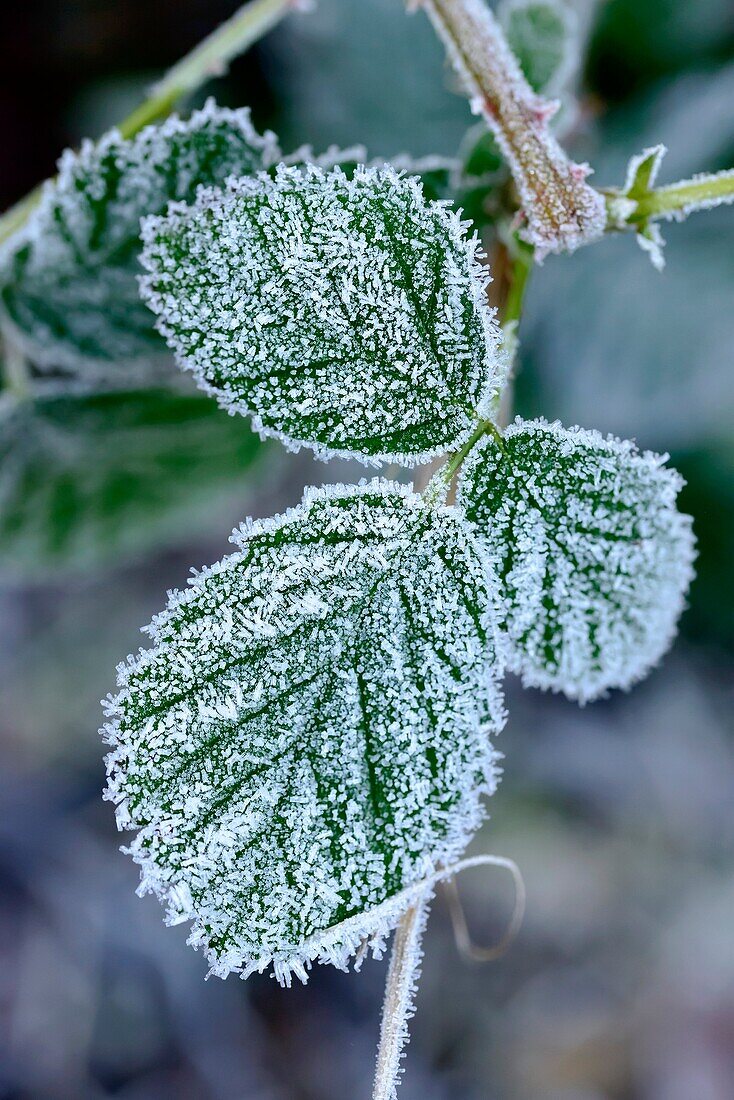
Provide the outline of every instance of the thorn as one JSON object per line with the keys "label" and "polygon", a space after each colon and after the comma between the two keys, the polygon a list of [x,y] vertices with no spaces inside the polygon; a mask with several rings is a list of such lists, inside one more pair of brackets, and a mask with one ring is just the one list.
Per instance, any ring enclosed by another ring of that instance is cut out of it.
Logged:
{"label": "thorn", "polygon": [[570,172],[573,179],[580,182],[584,181],[589,176],[593,173],[593,168],[586,162],[581,163],[571,163]]}
{"label": "thorn", "polygon": [[550,100],[539,97],[533,105],[531,111],[533,120],[540,126],[545,126],[555,117],[561,105],[560,100],[556,99]]}

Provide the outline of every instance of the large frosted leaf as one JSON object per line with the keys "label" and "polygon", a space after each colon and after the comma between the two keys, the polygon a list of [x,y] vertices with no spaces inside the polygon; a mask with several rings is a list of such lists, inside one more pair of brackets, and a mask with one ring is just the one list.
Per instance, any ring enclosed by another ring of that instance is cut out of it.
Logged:
{"label": "large frosted leaf", "polygon": [[154,890],[167,905],[169,922],[193,920],[190,943],[203,947],[215,974],[241,970],[244,976],[273,962],[276,975],[286,982],[315,958],[343,965],[364,937],[378,937],[392,926],[407,903],[404,892],[461,850],[481,817],[480,796],[495,787],[494,756],[488,736],[502,723],[491,597],[482,558],[461,515],[452,508],[430,509],[417,494],[389,482],[308,491],[300,507],[273,520],[245,524],[234,537],[238,551],[195,577],[186,593],[175,592],[149,629],[155,645],[118,668],[119,695],[109,703],[109,798],[116,802],[119,826],[139,830],[129,849],[142,868],[141,890]]}
{"label": "large frosted leaf", "polygon": [[223,418],[214,404],[201,394],[177,395],[162,391],[146,390],[93,396],[51,396],[17,401],[7,394],[0,405],[0,572],[7,576],[36,576],[123,557],[189,533],[208,519],[221,519],[222,510],[232,503],[263,447],[243,423]]}
{"label": "large frosted leaf", "polygon": [[37,364],[88,370],[102,366],[109,381],[111,366],[121,364],[119,374],[129,370],[131,361],[144,360],[164,349],[138,291],[141,216],[163,211],[171,199],[193,201],[198,185],[223,183],[230,174],[240,176],[262,170],[279,158],[273,135],[259,136],[252,128],[248,112],[217,108],[212,101],[186,121],[173,117],[159,125],[150,126],[131,140],[123,140],[115,129],[97,142],[85,141],[78,153],[67,151],[60,160],[58,180],[48,184],[40,205],[32,214],[26,227],[11,241],[0,274],[2,308],[17,340]]}
{"label": "large frosted leaf", "polygon": [[584,702],[614,687],[627,687],[650,670],[670,645],[692,575],[693,541],[689,516],[680,515],[674,502],[683,482],[674,470],[664,468],[661,456],[638,452],[632,443],[540,421],[517,422],[506,431],[502,446],[490,439],[470,453],[462,474],[458,499],[484,539],[504,586],[509,665],[527,684],[560,691]]}
{"label": "large frosted leaf", "polygon": [[464,441],[474,427],[474,409],[486,409],[502,380],[498,330],[486,300],[476,238],[468,239],[459,216],[440,203],[426,202],[418,182],[387,169],[358,169],[350,180],[338,167],[329,173],[312,165],[305,169],[279,168],[275,176],[231,181],[226,191],[203,190],[193,206],[176,205],[165,217],[145,221],[143,262],[150,272],[140,286],[180,364],[193,372],[200,386],[231,411],[251,414],[257,431],[279,437],[290,447],[311,446],[321,457],[336,453],[372,462],[390,460],[408,464],[427,459]]}

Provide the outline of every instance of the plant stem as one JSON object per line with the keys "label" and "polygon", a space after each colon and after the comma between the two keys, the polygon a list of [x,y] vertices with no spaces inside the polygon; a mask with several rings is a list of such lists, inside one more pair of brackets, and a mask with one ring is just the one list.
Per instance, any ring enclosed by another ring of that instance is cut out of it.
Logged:
{"label": "plant stem", "polygon": [[[168,71],[164,77],[152,88],[148,97],[126,118],[117,127],[124,138],[131,138],[147,125],[168,115],[182,98],[194,92],[211,78],[222,75],[230,62],[276,25],[287,12],[299,6],[298,0],[250,0]],[[29,215],[39,202],[43,192],[43,185],[39,185],[11,208],[0,218],[0,243],[21,228]]]}
{"label": "plant stem", "polygon": [[521,241],[514,240],[510,249],[512,257],[508,289],[503,308],[501,309],[503,330],[507,330],[508,326],[518,326],[521,317],[527,288],[533,265],[533,249]]}
{"label": "plant stem", "polygon": [[28,397],[30,388],[28,361],[19,347],[6,337],[2,340],[3,369],[8,393],[21,400]]}
{"label": "plant stem", "polygon": [[482,114],[500,146],[514,178],[527,222],[526,236],[537,248],[539,260],[548,252],[571,250],[602,235],[605,223],[604,197],[586,183],[587,166],[574,164],[562,149],[548,125],[558,105],[541,97],[530,87],[506,40],[501,27],[484,0],[409,0],[412,6],[423,7],[446,48],[448,56],[462,81],[475,111]]}
{"label": "plant stem", "polygon": [[734,202],[734,168],[712,175],[705,175],[651,190],[637,201],[632,220],[674,216],[679,213],[684,216],[693,210]]}
{"label": "plant stem", "polygon": [[386,985],[373,1094],[373,1100],[394,1100],[404,1045],[408,1035],[408,1022],[413,1010],[413,1001],[422,957],[421,940],[427,918],[429,890],[405,912],[395,931]]}
{"label": "plant stem", "polygon": [[[506,285],[502,290],[504,299],[499,306],[501,312],[504,343],[509,362],[507,371],[511,372],[518,345],[516,333],[521,316],[528,284],[533,265],[533,248],[514,239],[510,245],[502,243],[501,248],[512,257]],[[423,492],[429,501],[441,498],[470,452],[485,435],[492,434],[501,449],[502,445],[501,433],[493,418],[478,419],[475,429],[462,447],[449,456],[431,479]],[[500,419],[507,419],[502,416],[504,402],[500,410]],[[504,391],[510,388],[509,380]]]}

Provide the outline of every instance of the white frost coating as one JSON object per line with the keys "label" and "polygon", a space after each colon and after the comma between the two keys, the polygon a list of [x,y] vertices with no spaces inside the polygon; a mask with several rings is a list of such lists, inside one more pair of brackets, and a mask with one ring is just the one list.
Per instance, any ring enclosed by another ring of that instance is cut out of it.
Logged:
{"label": "white frost coating", "polygon": [[119,363],[127,385],[131,364],[143,368],[153,354],[166,352],[138,292],[141,216],[164,211],[170,199],[193,200],[199,184],[223,184],[231,174],[244,175],[270,167],[281,157],[274,134],[258,135],[251,125],[249,111],[220,108],[210,99],[202,110],[194,112],[187,121],[173,116],[126,140],[114,129],[97,141],[85,140],[77,153],[69,149],[60,157],[58,178],[47,183],[39,206],[32,212],[24,228],[6,242],[0,261],[0,313],[18,343],[37,365],[79,370],[111,380],[110,369]]}
{"label": "white frost coating", "polygon": [[450,59],[463,82],[475,111],[482,114],[492,130],[509,165],[519,193],[527,225],[523,232],[526,240],[535,247],[539,263],[550,252],[571,251],[600,237],[605,230],[606,214],[604,197],[585,182],[591,170],[588,165],[572,163],[548,126],[559,104],[533,92],[506,41],[498,22],[483,0],[420,0],[416,5],[424,8],[446,46]]}
{"label": "white frost coating", "polygon": [[388,973],[382,1014],[380,1040],[372,1100],[397,1100],[397,1090],[402,1070],[401,1061],[409,1036],[408,1024],[415,1011],[415,1001],[423,954],[421,942],[428,915],[428,905],[432,890],[428,889],[421,893],[403,917],[395,932]]}
{"label": "white frost coating", "polygon": [[482,817],[481,796],[494,790],[498,769],[489,738],[504,722],[495,626],[497,588],[469,526],[456,508],[431,508],[408,488],[381,481],[307,491],[300,506],[275,519],[245,523],[233,537],[238,551],[192,578],[188,591],[170,593],[168,607],[147,628],[154,645],[118,667],[119,694],[106,701],[109,781],[106,796],[116,804],[119,827],[138,830],[128,850],[141,867],[141,892],[153,890],[166,905],[168,922],[193,921],[189,942],[203,949],[216,976],[272,968],[281,982],[305,978],[312,960],[343,966],[365,940],[377,951],[411,899],[411,889],[458,856]]}
{"label": "white frost coating", "polygon": [[150,274],[141,280],[141,290],[181,366],[192,371],[199,385],[229,411],[252,415],[254,428],[296,450],[305,445],[323,459],[337,454],[373,464],[392,460],[407,465],[425,461],[462,443],[471,434],[476,410],[487,411],[504,375],[504,363],[496,320],[486,301],[487,275],[476,236],[467,237],[468,224],[441,202],[426,202],[419,181],[389,169],[358,168],[350,179],[338,167],[329,173],[310,165],[299,168],[279,166],[275,175],[230,181],[226,191],[201,190],[195,205],[173,204],[165,217],[145,219],[143,262]]}
{"label": "white frost coating", "polygon": [[474,448],[463,467],[457,499],[484,539],[492,564],[504,584],[508,666],[529,685],[560,691],[584,703],[614,687],[627,688],[657,663],[671,643],[693,573],[694,545],[690,518],[676,511],[676,497],[683,483],[677,472],[664,466],[665,456],[638,452],[633,443],[539,420],[525,423],[518,419],[504,434],[503,451],[492,439]]}

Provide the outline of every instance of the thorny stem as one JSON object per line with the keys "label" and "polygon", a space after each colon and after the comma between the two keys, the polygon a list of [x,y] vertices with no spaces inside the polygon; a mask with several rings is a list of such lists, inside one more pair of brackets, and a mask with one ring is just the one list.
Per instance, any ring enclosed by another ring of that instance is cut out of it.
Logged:
{"label": "thorny stem", "polygon": [[410,8],[422,7],[445,45],[447,53],[471,100],[473,109],[484,116],[507,160],[516,184],[527,220],[526,237],[538,250],[538,259],[548,252],[571,250],[600,236],[604,231],[605,213],[603,197],[585,182],[589,169],[570,160],[551,132],[548,125],[559,105],[536,94],[529,85],[506,41],[500,26],[484,0],[407,0]]}
{"label": "thorny stem", "polygon": [[[131,138],[147,125],[168,115],[182,98],[195,91],[210,79],[224,74],[230,62],[276,25],[287,12],[303,5],[303,0],[250,0],[168,71],[164,77],[152,88],[149,96],[117,127],[124,138]],[[0,219],[0,244],[22,227],[43,194],[43,185],[39,185],[11,208]]]}
{"label": "thorny stem", "polygon": [[395,931],[386,985],[373,1095],[373,1100],[394,1100],[399,1072],[399,1065],[407,1035],[407,1022],[412,1014],[414,994],[419,973],[421,954],[421,938],[426,923],[430,890],[428,890],[405,912]]}

